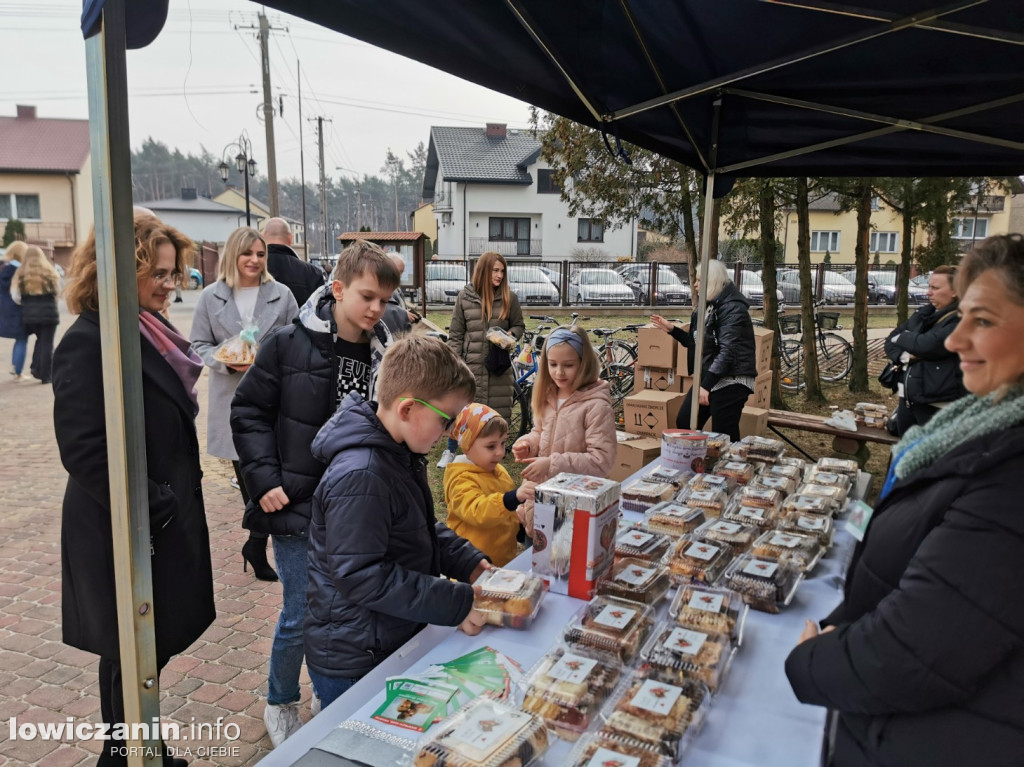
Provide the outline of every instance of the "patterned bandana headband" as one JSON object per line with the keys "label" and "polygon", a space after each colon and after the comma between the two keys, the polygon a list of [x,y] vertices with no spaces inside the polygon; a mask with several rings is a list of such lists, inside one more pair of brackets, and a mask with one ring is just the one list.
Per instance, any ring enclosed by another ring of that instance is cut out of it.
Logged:
{"label": "patterned bandana headband", "polygon": [[563,343],[568,343],[581,358],[583,357],[583,340],[573,330],[563,327],[558,327],[549,334],[546,346],[546,349],[550,349],[554,346]]}
{"label": "patterned bandana headband", "polygon": [[474,402],[465,407],[457,417],[451,431],[452,437],[458,441],[460,449],[465,453],[471,448],[486,423],[498,415],[496,411],[486,405]]}

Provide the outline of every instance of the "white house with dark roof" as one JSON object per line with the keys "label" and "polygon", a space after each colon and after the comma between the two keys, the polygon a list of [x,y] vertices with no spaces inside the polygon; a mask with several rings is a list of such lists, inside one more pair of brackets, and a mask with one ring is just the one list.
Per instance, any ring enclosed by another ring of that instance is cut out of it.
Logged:
{"label": "white house with dark roof", "polygon": [[[245,212],[233,207],[198,195],[195,189],[182,189],[182,197],[140,202],[136,204],[149,209],[165,223],[177,229],[194,241],[203,242],[224,243],[233,230],[246,224]],[[257,218],[253,215],[253,226],[257,225]]]}
{"label": "white house with dark roof", "polygon": [[463,258],[494,250],[508,257],[550,260],[569,259],[582,248],[593,254],[599,251],[607,258],[636,257],[636,221],[615,229],[604,227],[601,221],[569,216],[568,205],[562,201],[549,165],[540,158],[541,143],[527,131],[511,130],[504,124],[488,123],[486,128],[432,127],[423,185],[423,199],[433,203],[437,227],[436,253],[441,258]]}

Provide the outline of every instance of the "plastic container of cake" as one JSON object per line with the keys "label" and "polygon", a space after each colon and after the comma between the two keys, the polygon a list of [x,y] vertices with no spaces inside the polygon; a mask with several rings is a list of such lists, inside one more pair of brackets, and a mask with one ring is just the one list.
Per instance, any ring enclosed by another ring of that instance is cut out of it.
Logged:
{"label": "plastic container of cake", "polygon": [[718,519],[710,519],[695,530],[692,536],[731,547],[734,554],[739,554],[749,550],[760,531],[757,526]]}
{"label": "plastic container of cake", "polygon": [[678,624],[727,635],[731,637],[737,646],[741,645],[745,621],[749,608],[738,594],[730,590],[694,584],[686,584],[678,589],[669,607],[669,613]]}
{"label": "plastic container of cake", "polygon": [[789,513],[794,512],[804,514],[813,514],[831,516],[834,509],[834,504],[830,497],[819,495],[810,495],[795,493],[786,498],[781,509],[782,513]]}
{"label": "plastic container of cake", "polygon": [[754,526],[761,530],[773,529],[777,525],[778,517],[778,512],[772,509],[744,504],[739,498],[732,498],[720,518],[723,521]]}
{"label": "plastic container of cake", "polygon": [[730,546],[687,535],[680,538],[670,551],[665,563],[669,569],[674,582],[681,584],[693,582],[712,585],[721,577],[734,557]]}
{"label": "plastic container of cake", "polygon": [[647,470],[641,477],[644,481],[655,483],[666,483],[672,485],[675,490],[680,489],[686,482],[688,472],[662,465],[658,465]]}
{"label": "plastic container of cake", "polygon": [[724,509],[728,500],[728,493],[720,489],[699,490],[690,488],[685,488],[677,499],[688,506],[703,509],[707,517],[718,517]]}
{"label": "plastic container of cake", "polygon": [[670,585],[670,577],[668,569],[662,565],[631,558],[624,558],[617,561],[608,572],[597,582],[597,595],[612,597],[648,605],[655,605],[663,598]]}
{"label": "plastic container of cake", "polygon": [[832,520],[829,516],[821,514],[802,513],[793,511],[781,515],[778,522],[777,527],[780,531],[797,533],[816,536],[820,543],[827,548],[833,544],[834,528]]}
{"label": "plastic container of cake", "polygon": [[731,460],[723,460],[716,464],[715,471],[717,475],[728,478],[735,485],[744,485],[753,480],[756,470],[753,464],[744,460]]}
{"label": "plastic container of cake", "polygon": [[520,571],[498,568],[484,571],[475,584],[481,588],[481,593],[474,598],[474,608],[484,614],[489,624],[520,629],[528,628],[538,613],[546,588],[542,579]]}
{"label": "plastic container of cake", "polygon": [[481,697],[475,699],[432,729],[418,744],[418,749],[412,763],[414,767],[504,767],[514,764],[526,767],[534,763],[548,750],[548,732],[542,717],[521,711],[491,699]]}
{"label": "plastic container of cake", "polygon": [[775,530],[765,532],[754,543],[751,553],[757,556],[774,558],[783,563],[791,563],[802,573],[807,574],[817,565],[825,552],[825,548],[816,536]]}
{"label": "plastic container of cake", "polygon": [[748,461],[756,461],[764,463],[775,463],[783,455],[785,446],[780,440],[753,435],[750,435],[733,444],[731,448],[735,454]]}
{"label": "plastic container of cake", "polygon": [[837,485],[823,485],[806,481],[797,487],[795,494],[802,495],[818,496],[828,499],[832,505],[832,509],[833,513],[838,513],[841,508],[846,504],[848,495],[847,491],[842,487]]}
{"label": "plastic container of cake", "polygon": [[565,763],[571,767],[673,767],[675,761],[664,755],[651,746],[634,738],[599,731],[582,738],[576,745]]}
{"label": "plastic container of cake", "polygon": [[653,624],[653,611],[649,607],[633,602],[601,596],[597,596],[580,609],[564,630],[563,638],[567,646],[587,652],[595,652],[624,664],[628,664],[635,658],[647,637]]}
{"label": "plastic container of cake", "polygon": [[687,680],[694,679],[703,683],[713,692],[718,689],[733,657],[735,647],[729,635],[682,625],[673,620],[666,620],[656,626],[640,654],[643,663],[659,671],[660,678],[682,684]]}
{"label": "plastic container of cake", "polygon": [[676,490],[671,484],[663,482],[649,482],[641,478],[621,487],[621,495],[620,508],[625,511],[642,512],[663,501],[671,500],[675,496]]}
{"label": "plastic container of cake", "polygon": [[784,456],[776,464],[765,464],[762,468],[762,476],[780,476],[790,479],[794,482],[794,486],[802,481],[803,469],[802,465],[799,466],[789,463],[790,459]]}
{"label": "plastic container of cake", "polygon": [[770,613],[777,613],[790,604],[803,577],[799,570],[790,563],[784,563],[772,558],[758,557],[748,553],[736,559],[728,568],[723,579],[723,586],[737,592],[752,609]]}
{"label": "plastic container of cake", "polygon": [[558,645],[546,653],[524,676],[518,686],[518,698],[521,710],[540,716],[555,734],[564,740],[575,741],[597,720],[602,705],[616,689],[623,675],[622,666],[598,655]]}
{"label": "plastic container of cake", "polygon": [[774,465],[791,466],[795,467],[800,471],[801,475],[808,463],[804,459],[794,456],[782,455]]}
{"label": "plastic container of cake", "polygon": [[695,490],[712,490],[716,489],[721,490],[727,493],[732,491],[735,486],[735,482],[732,478],[716,474],[702,473],[692,476],[687,483],[687,488]]}
{"label": "plastic container of cake", "polygon": [[710,703],[710,691],[703,683],[689,678],[679,683],[662,678],[657,669],[650,667],[626,677],[602,710],[603,725],[598,732],[599,737],[628,738],[640,745],[644,745],[677,762],[702,728]]}
{"label": "plastic container of cake", "polygon": [[839,473],[823,471],[816,467],[811,467],[805,471],[804,482],[810,484],[823,485],[842,488],[846,495],[848,495],[852,484],[850,479],[847,475]]}
{"label": "plastic container of cake", "polygon": [[706,517],[704,509],[689,506],[679,501],[666,501],[658,504],[647,511],[645,515],[645,522],[649,530],[674,536],[682,535],[690,532],[705,521]]}
{"label": "plastic container of cake", "polygon": [[[790,495],[795,489],[799,481],[796,477],[785,476],[780,474],[765,472],[757,475],[754,480],[750,483],[749,487],[755,488],[770,489],[780,492],[783,497]],[[796,473],[797,470],[793,467],[779,467],[777,468],[791,469]]]}
{"label": "plastic container of cake", "polygon": [[739,489],[734,495],[733,499],[738,500],[743,504],[749,506],[759,506],[768,509],[775,510],[779,510],[786,495],[777,489],[755,486],[748,486]]}
{"label": "plastic container of cake", "polygon": [[728,448],[731,443],[730,437],[726,434],[711,432],[705,432],[707,435],[707,449],[706,460],[716,461],[720,458],[722,453]]}
{"label": "plastic container of cake", "polygon": [[672,544],[672,537],[663,533],[650,530],[631,524],[618,532],[615,545],[615,561],[627,557],[648,562],[660,562],[665,556]]}
{"label": "plastic container of cake", "polygon": [[849,477],[851,483],[856,481],[859,473],[859,465],[855,460],[830,457],[824,457],[819,459],[816,465],[819,470],[826,472],[831,472],[843,474]]}

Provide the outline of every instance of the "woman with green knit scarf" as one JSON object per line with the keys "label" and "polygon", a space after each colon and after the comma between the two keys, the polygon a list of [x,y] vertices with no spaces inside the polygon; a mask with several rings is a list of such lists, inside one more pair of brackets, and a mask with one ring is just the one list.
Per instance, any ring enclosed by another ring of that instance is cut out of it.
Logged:
{"label": "woman with green knit scarf", "polygon": [[1018,603],[1024,586],[1024,323],[1024,238],[1016,234],[988,238],[965,257],[956,280],[962,321],[945,342],[948,349],[958,354],[967,395],[949,405],[923,426],[912,427],[894,449],[891,469],[867,533],[854,554],[841,605],[817,626],[810,621],[785,666],[795,694],[802,702],[827,707],[838,713],[832,765],[842,767],[984,764],[988,767],[1020,765],[1024,759],[1024,612]]}

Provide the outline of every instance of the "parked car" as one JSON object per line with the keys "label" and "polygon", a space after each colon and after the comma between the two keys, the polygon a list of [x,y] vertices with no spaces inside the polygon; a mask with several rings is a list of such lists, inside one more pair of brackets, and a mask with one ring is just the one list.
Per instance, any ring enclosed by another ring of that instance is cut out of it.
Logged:
{"label": "parked car", "polygon": [[[690,304],[691,291],[689,286],[681,280],[675,272],[667,266],[659,265],[658,269],[655,302],[660,305],[673,304]],[[643,305],[650,305],[650,295],[651,265],[643,263],[624,264],[615,270],[632,290],[637,303]]]}
{"label": "parked car", "polygon": [[631,288],[625,284],[620,276],[613,270],[609,268],[584,268],[577,270],[571,274],[569,284],[570,294],[578,303],[630,305],[634,303],[634,294]]}
{"label": "parked car", "polygon": [[[741,293],[749,299],[755,306],[762,306],[764,302],[764,288],[761,273],[756,271],[743,270],[741,277],[741,283],[740,287]],[[782,290],[776,288],[777,301],[780,306],[785,302],[785,298]]]}
{"label": "parked car", "polygon": [[448,263],[432,262],[426,264],[425,279],[426,298],[428,303],[435,303],[454,304],[459,293],[467,283],[467,271],[465,265],[458,263]]}
{"label": "parked car", "polygon": [[[868,271],[869,287],[869,302],[892,305],[896,303],[896,271]],[[927,279],[923,288],[911,281],[908,285],[908,303],[920,305],[927,302]]]}
{"label": "parked car", "polygon": [[[855,286],[838,272],[826,271],[824,280],[822,297],[827,304],[839,304],[850,303],[854,302]],[[777,286],[782,292],[786,303],[800,304],[800,283],[798,270],[783,270],[779,272]],[[812,271],[812,287],[816,295],[817,285],[817,273]]]}
{"label": "parked car", "polygon": [[509,264],[508,269],[509,288],[518,296],[521,305],[559,305],[559,294],[558,290],[539,267],[533,265],[517,264]]}
{"label": "parked car", "polygon": [[193,290],[197,290],[203,287],[204,282],[202,273],[196,268],[193,267],[189,269],[189,278],[188,287]]}
{"label": "parked car", "polygon": [[537,266],[548,278],[555,287],[560,290],[561,284],[561,273],[559,269],[549,266]]}

